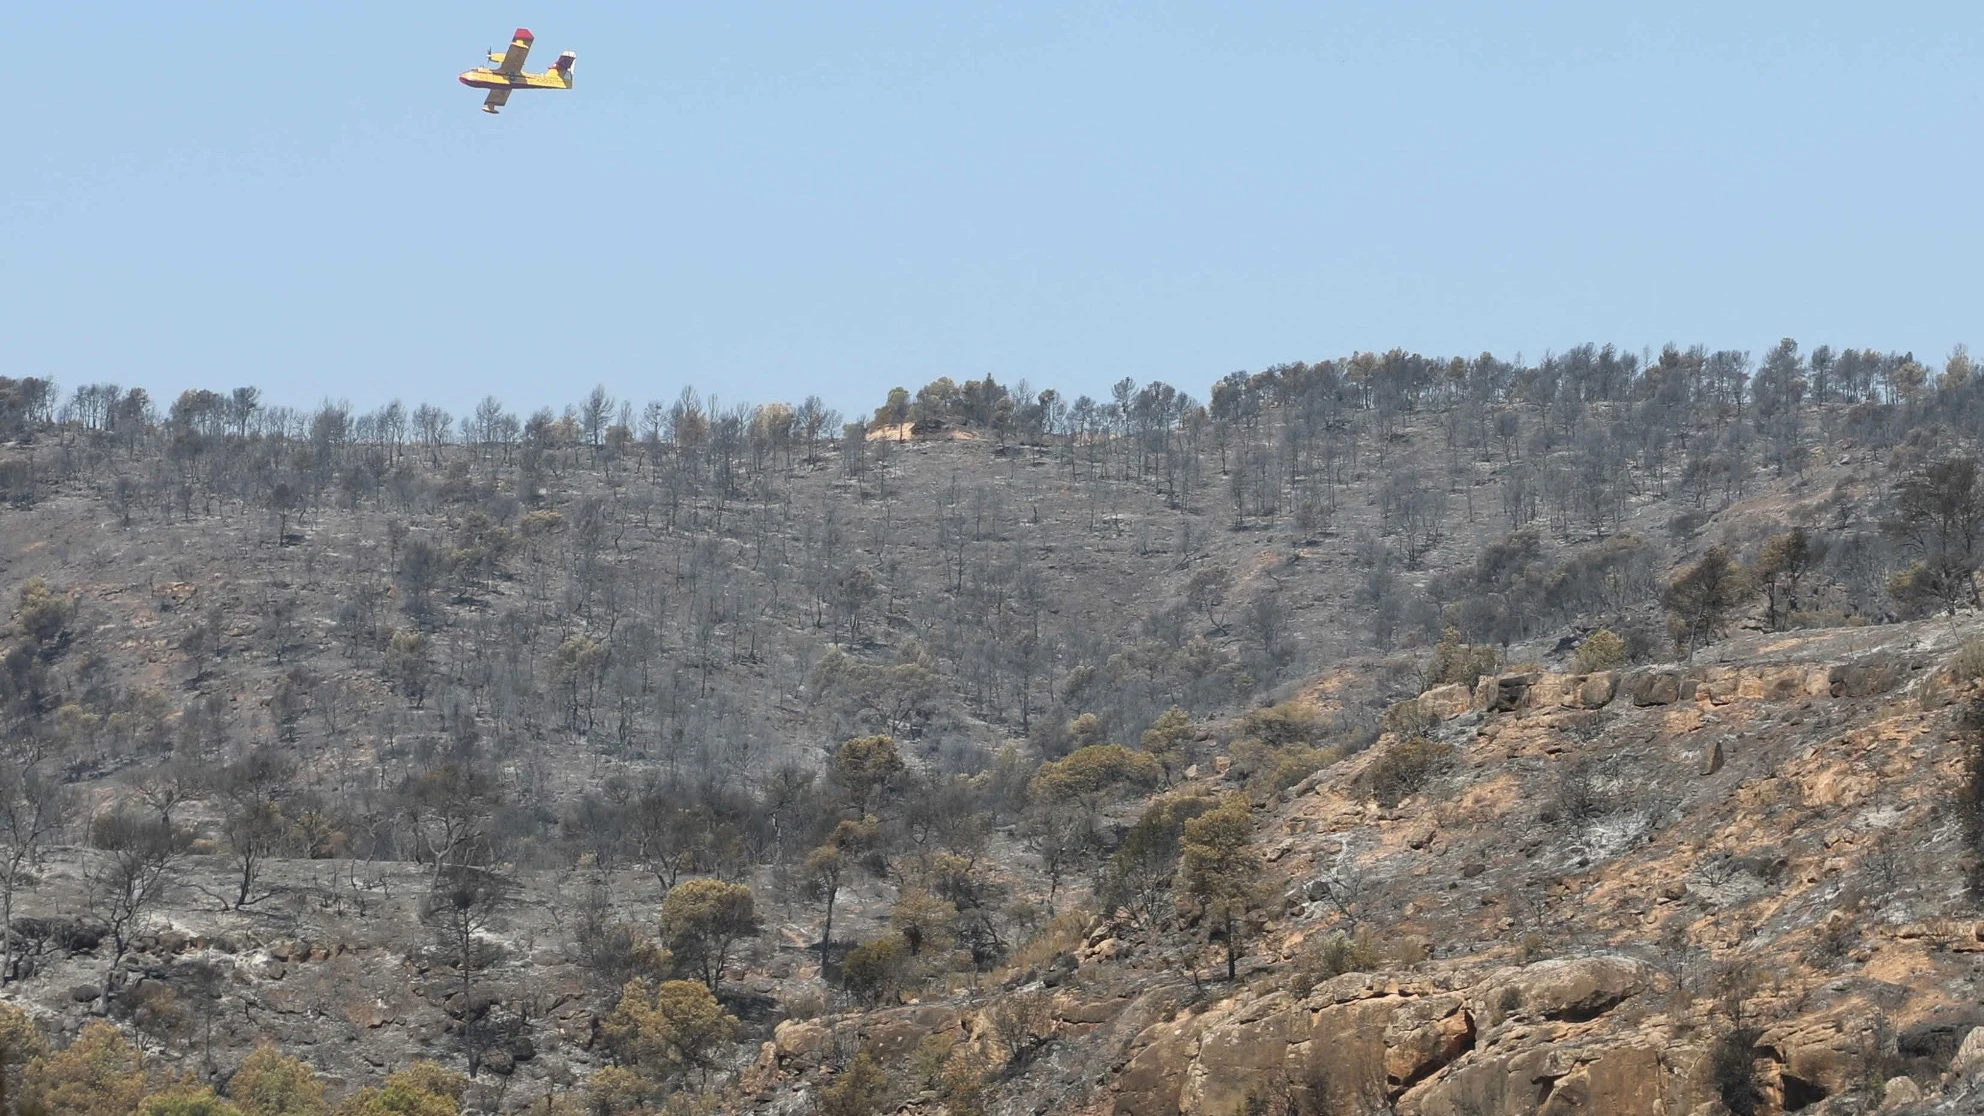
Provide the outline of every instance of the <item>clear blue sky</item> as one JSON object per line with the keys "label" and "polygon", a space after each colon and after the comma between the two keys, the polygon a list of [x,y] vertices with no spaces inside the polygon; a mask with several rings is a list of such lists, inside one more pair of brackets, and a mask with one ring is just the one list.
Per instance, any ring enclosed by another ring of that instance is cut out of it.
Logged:
{"label": "clear blue sky", "polygon": [[[487,391],[519,407],[568,402],[597,380],[637,402],[693,385],[731,400],[821,396],[844,409],[873,407],[890,384],[984,375],[1099,393],[1115,378],[1164,379],[1200,395],[1220,373],[1371,348],[1530,356],[1590,339],[1654,347],[1669,339],[1760,351],[1780,337],[1942,354],[1965,336],[1981,300],[1980,69],[1984,6],[1953,3],[1003,3],[492,3],[154,4],[29,1],[6,16],[7,173],[0,180],[0,373],[139,384],[167,397],[184,387],[259,383],[275,402],[432,400],[459,412]],[[536,69],[567,47],[579,51],[575,91],[518,94],[500,117],[454,80],[520,23],[537,33]]]}

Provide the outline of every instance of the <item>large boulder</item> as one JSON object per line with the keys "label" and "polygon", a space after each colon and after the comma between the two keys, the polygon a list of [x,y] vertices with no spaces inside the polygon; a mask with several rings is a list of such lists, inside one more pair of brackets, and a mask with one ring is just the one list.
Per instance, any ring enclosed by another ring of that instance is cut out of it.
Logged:
{"label": "large boulder", "polygon": [[1472,703],[1472,693],[1466,685],[1459,683],[1450,683],[1428,689],[1416,699],[1420,705],[1422,713],[1429,719],[1437,722],[1451,719],[1467,712]]}
{"label": "large boulder", "polygon": [[1583,676],[1578,681],[1576,692],[1576,707],[1584,709],[1600,709],[1609,704],[1614,698],[1618,690],[1619,674],[1613,671],[1602,671]]}
{"label": "large boulder", "polygon": [[1485,689],[1484,707],[1490,712],[1510,712],[1522,709],[1526,706],[1531,689],[1541,676],[1533,672],[1503,674],[1485,679],[1481,684]]}
{"label": "large boulder", "polygon": [[1723,705],[1735,700],[1740,696],[1743,684],[1743,669],[1729,665],[1715,665],[1701,669],[1697,691],[1715,705]]}
{"label": "large boulder", "polygon": [[1924,1100],[1924,1093],[1918,1084],[1906,1076],[1898,1076],[1889,1079],[1883,1087],[1881,1107],[1877,1111],[1882,1113],[1895,1112],[1920,1103]]}
{"label": "large boulder", "polygon": [[904,1058],[913,1051],[926,1036],[939,1033],[961,1034],[961,1016],[956,1010],[938,1005],[915,1005],[881,1013],[864,1021],[861,1032],[862,1048],[880,1062],[885,1064]]}
{"label": "large boulder", "polygon": [[778,1062],[789,1068],[809,1066],[817,1062],[830,1037],[830,1030],[825,1024],[808,1020],[786,1020],[780,1022],[774,1030],[772,1045]]}
{"label": "large boulder", "polygon": [[1633,674],[1626,681],[1627,692],[1636,706],[1656,706],[1673,704],[1681,700],[1681,674],[1672,670],[1649,670]]}
{"label": "large boulder", "polygon": [[1738,687],[1738,697],[1750,700],[1773,701],[1788,701],[1807,696],[1825,695],[1829,688],[1829,671],[1813,671],[1803,666],[1765,666],[1744,671]]}
{"label": "large boulder", "polygon": [[1950,1063],[1950,1072],[1960,1079],[1984,1078],[1984,1026],[1971,1029],[1959,1046]]}
{"label": "large boulder", "polygon": [[1645,963],[1618,955],[1552,959],[1501,972],[1471,993],[1474,1011],[1484,1026],[1493,1026],[1514,1015],[1566,1022],[1583,1022],[1595,1018],[1649,986],[1651,971]]}
{"label": "large boulder", "polygon": [[1830,694],[1835,697],[1860,698],[1874,696],[1891,691],[1902,682],[1905,671],[1901,663],[1881,657],[1869,657],[1832,668],[1828,678]]}

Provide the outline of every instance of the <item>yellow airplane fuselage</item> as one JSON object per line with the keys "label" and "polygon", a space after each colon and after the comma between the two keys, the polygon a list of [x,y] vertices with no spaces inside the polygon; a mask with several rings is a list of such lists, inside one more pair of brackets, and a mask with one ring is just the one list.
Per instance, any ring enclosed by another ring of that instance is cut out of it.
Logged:
{"label": "yellow airplane fuselage", "polygon": [[573,84],[569,71],[562,73],[554,69],[536,73],[520,72],[514,75],[506,75],[494,69],[483,67],[463,72],[459,77],[461,84],[488,89],[506,88],[511,89],[539,88],[550,89],[570,89]]}
{"label": "yellow airplane fuselage", "polygon": [[520,89],[570,89],[573,84],[572,68],[576,60],[576,53],[570,50],[561,53],[550,68],[537,73],[525,72],[523,68],[535,38],[527,28],[516,29],[507,51],[488,53],[487,58],[495,67],[480,67],[461,73],[458,80],[465,85],[489,90],[481,110],[494,115],[507,103],[512,91]]}

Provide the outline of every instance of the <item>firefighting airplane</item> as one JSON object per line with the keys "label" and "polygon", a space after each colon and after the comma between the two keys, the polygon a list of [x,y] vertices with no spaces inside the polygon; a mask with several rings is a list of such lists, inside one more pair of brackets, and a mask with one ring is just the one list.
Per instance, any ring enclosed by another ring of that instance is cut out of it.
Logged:
{"label": "firefighting airplane", "polygon": [[564,51],[549,70],[538,73],[525,73],[522,67],[535,39],[529,29],[517,28],[508,50],[500,54],[491,51],[487,56],[489,61],[497,64],[494,68],[481,67],[464,72],[459,77],[461,84],[489,90],[482,109],[493,115],[506,103],[512,91],[519,89],[570,89],[573,84],[572,68],[577,55],[572,51]]}

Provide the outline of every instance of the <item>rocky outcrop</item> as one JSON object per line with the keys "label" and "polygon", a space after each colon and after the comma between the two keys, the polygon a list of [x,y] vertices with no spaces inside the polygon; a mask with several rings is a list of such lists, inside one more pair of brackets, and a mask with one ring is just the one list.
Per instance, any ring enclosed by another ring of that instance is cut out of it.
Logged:
{"label": "rocky outcrop", "polygon": [[1299,1012],[1290,1010],[1286,995],[1278,994],[1257,1000],[1216,1021],[1201,1033],[1195,1057],[1185,1072],[1180,1091],[1180,1107],[1183,1112],[1232,1112],[1246,1100],[1249,1092],[1271,1082],[1285,1066],[1290,1030],[1299,1030],[1303,1021]]}
{"label": "rocky outcrop", "polygon": [[1910,1078],[1904,1076],[1889,1079],[1884,1085],[1882,1091],[1882,1102],[1878,1111],[1884,1113],[1896,1112],[1923,1101],[1924,1094],[1921,1088]]}
{"label": "rocky outcrop", "polygon": [[1697,692],[1712,704],[1723,704],[1737,700],[1777,702],[1809,696],[1829,695],[1832,683],[1832,669],[1799,664],[1781,665],[1755,665],[1701,667]]}
{"label": "rocky outcrop", "polygon": [[[1642,1112],[1635,1097],[1663,1095],[1653,1047],[1528,1047],[1526,1034],[1509,1034],[1511,1020],[1569,1025],[1594,1020],[1651,986],[1647,967],[1629,958],[1602,956],[1551,961],[1494,972],[1469,987],[1454,987],[1450,977],[1395,981],[1355,974],[1332,979],[1298,1002],[1284,992],[1220,1005],[1200,1015],[1150,1027],[1116,1081],[1113,1111],[1121,1116],[1228,1113],[1271,1090],[1301,1095],[1313,1111],[1357,1111],[1397,1103],[1400,1112],[1467,1112],[1469,1104],[1504,1105],[1483,1111],[1531,1112],[1538,1098],[1535,1081],[1564,1079],[1568,1091],[1550,1112]],[[1483,1058],[1477,1052],[1482,1036],[1499,1026],[1519,1051]]]}
{"label": "rocky outcrop", "polygon": [[1534,672],[1485,676],[1477,685],[1475,703],[1487,713],[1506,713],[1521,710],[1528,705],[1531,687],[1543,676]]}
{"label": "rocky outcrop", "polygon": [[[1832,910],[1839,887],[1862,886],[1867,827],[1914,826],[1931,814],[1921,799],[1874,797],[1879,781],[1949,760],[1949,744],[1923,703],[1888,701],[1918,667],[1901,656],[1830,645],[1820,661],[1728,661],[1579,674],[1520,669],[1483,677],[1470,691],[1438,686],[1403,704],[1384,726],[1397,741],[1422,730],[1453,750],[1437,794],[1391,807],[1374,804],[1354,760],[1311,774],[1293,797],[1267,800],[1262,859],[1289,902],[1277,910],[1284,957],[1294,958],[1309,938],[1378,926],[1385,976],[1341,975],[1300,996],[1274,978],[1142,1028],[1103,1077],[1113,1113],[1188,1116],[1246,1111],[1393,1112],[1400,1116],[1700,1116],[1725,1110],[1711,1053],[1730,1026],[1696,972],[1670,963],[1757,966],[1759,934],[1777,942],[1772,984],[1747,1006],[1759,1026],[1750,1069],[1765,1111],[1867,1112],[1936,1104],[1984,1081],[1984,1030],[1946,1012],[1948,989],[1966,988],[1968,927],[1916,935]],[[1586,811],[1577,825],[1547,815],[1567,802]],[[1777,637],[1769,649],[1781,657],[1804,637]],[[1907,941],[1950,941],[1935,954]],[[1073,1008],[1064,1014],[1093,1020],[1106,1012]],[[1316,879],[1347,880],[1339,894]],[[1432,948],[1401,952],[1408,938]]]}
{"label": "rocky outcrop", "polygon": [[1905,670],[1901,663],[1886,657],[1869,657],[1832,668],[1828,673],[1827,692],[1834,697],[1861,698],[1887,693],[1898,687],[1904,679]]}
{"label": "rocky outcrop", "polygon": [[1964,1038],[1950,1064],[1950,1073],[1960,1079],[1971,1079],[1984,1077],[1984,1026],[1972,1029]]}
{"label": "rocky outcrop", "polygon": [[[1626,689],[1634,705],[1638,707],[1671,705],[1683,699],[1683,676],[1680,671],[1669,669],[1636,671],[1627,678]],[[1692,680],[1690,680],[1690,696],[1692,696]]]}
{"label": "rocky outcrop", "polygon": [[1267,1100],[1270,1093],[1299,1094],[1313,1111],[1351,1111],[1395,1097],[1472,1048],[1475,1030],[1463,996],[1430,983],[1394,985],[1355,974],[1330,981],[1299,1002],[1283,992],[1242,1003],[1229,1002],[1203,1014],[1156,1025],[1137,1039],[1141,1048],[1116,1078],[1113,1111],[1122,1116],[1169,1116],[1176,1113],[1230,1113],[1250,1099]]}
{"label": "rocky outcrop", "polygon": [[1694,1111],[1697,1103],[1708,1101],[1704,1091],[1675,1069],[1675,1051],[1647,1043],[1628,1043],[1596,1049],[1544,1042],[1507,1053],[1478,1058],[1400,1100],[1396,1108],[1400,1116],[1679,1116]]}
{"label": "rocky outcrop", "polygon": [[1598,1017],[1650,985],[1650,972],[1644,964],[1626,957],[1603,956],[1547,960],[1494,974],[1476,986],[1471,998],[1476,1014],[1491,1028],[1512,1017],[1579,1023]]}
{"label": "rocky outcrop", "polygon": [[1153,1025],[1137,1038],[1137,1053],[1119,1069],[1112,1082],[1115,1098],[1112,1111],[1120,1116],[1172,1116],[1180,1111],[1179,1103],[1184,1084],[1184,1071],[1197,1055],[1200,1035],[1208,1022],[1203,1016],[1186,1016]]}
{"label": "rocky outcrop", "polygon": [[1478,683],[1473,700],[1474,706],[1486,712],[1503,713],[1548,709],[1595,710],[1609,705],[1620,691],[1621,675],[1615,671],[1603,671],[1586,674],[1563,674],[1531,671],[1487,676]]}
{"label": "rocky outcrop", "polygon": [[1715,706],[1735,701],[1788,701],[1806,697],[1863,698],[1890,692],[1905,683],[1908,665],[1893,656],[1872,655],[1839,665],[1783,664],[1733,664],[1645,668],[1622,673],[1611,671],[1582,675],[1528,671],[1484,677],[1473,695],[1474,708],[1504,713],[1551,708],[1599,709],[1623,693],[1636,707],[1661,706],[1702,699]]}
{"label": "rocky outcrop", "polygon": [[915,1005],[889,1009],[841,1021],[840,1025],[825,1020],[783,1021],[775,1027],[769,1052],[778,1070],[798,1074],[820,1066],[836,1048],[866,1051],[880,1062],[895,1062],[909,1055],[926,1036],[935,1034],[962,1037],[965,1032],[963,1015],[955,1008],[939,1005]]}
{"label": "rocky outcrop", "polygon": [[1465,713],[1472,705],[1473,695],[1467,686],[1459,683],[1451,683],[1428,689],[1416,699],[1425,715],[1433,721],[1445,721]]}

